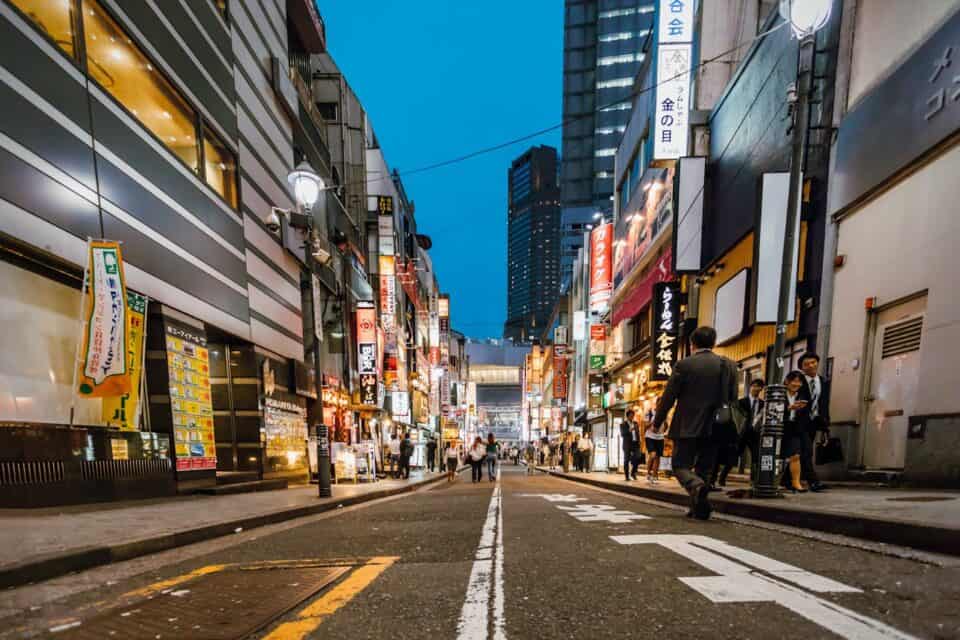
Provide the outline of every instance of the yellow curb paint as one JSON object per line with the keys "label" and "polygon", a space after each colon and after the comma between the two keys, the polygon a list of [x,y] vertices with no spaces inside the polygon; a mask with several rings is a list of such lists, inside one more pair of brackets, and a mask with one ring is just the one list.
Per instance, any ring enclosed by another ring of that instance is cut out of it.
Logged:
{"label": "yellow curb paint", "polygon": [[397,561],[400,557],[373,557],[368,563],[355,570],[344,580],[299,612],[296,620],[281,624],[265,637],[264,640],[301,640],[320,626],[324,620],[346,604],[373,582],[376,578]]}
{"label": "yellow curb paint", "polygon": [[127,593],[122,596],[126,598],[133,597],[143,597],[178,585],[198,577],[218,572],[232,565],[224,564],[218,565],[210,565],[199,568],[186,574],[165,580],[159,581],[142,588]]}

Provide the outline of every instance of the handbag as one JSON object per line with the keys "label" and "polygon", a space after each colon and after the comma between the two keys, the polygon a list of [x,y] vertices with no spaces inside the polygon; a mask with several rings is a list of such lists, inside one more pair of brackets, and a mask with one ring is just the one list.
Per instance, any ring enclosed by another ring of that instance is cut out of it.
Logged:
{"label": "handbag", "polygon": [[730,401],[730,399],[725,397],[729,388],[730,376],[730,370],[724,361],[721,376],[721,402],[714,415],[714,425],[722,427],[734,426],[738,435],[741,432],[746,421],[746,417],[743,412],[737,404]]}
{"label": "handbag", "polygon": [[842,443],[840,439],[835,437],[831,437],[825,442],[821,442],[816,445],[814,455],[816,465],[821,465],[842,462],[844,458]]}

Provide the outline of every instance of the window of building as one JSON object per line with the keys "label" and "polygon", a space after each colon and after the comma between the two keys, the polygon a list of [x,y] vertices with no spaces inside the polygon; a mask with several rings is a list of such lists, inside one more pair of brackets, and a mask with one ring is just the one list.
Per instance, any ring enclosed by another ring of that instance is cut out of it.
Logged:
{"label": "window of building", "polygon": [[204,165],[204,177],[207,183],[232,207],[236,209],[238,205],[237,188],[237,170],[235,157],[211,131],[208,127],[204,127],[203,143]]}
{"label": "window of building", "polygon": [[609,148],[605,149],[599,149],[595,151],[595,157],[610,157],[616,155],[616,148]]}
{"label": "window of building", "polygon": [[631,38],[635,35],[633,32],[618,32],[599,36],[598,40],[601,42],[611,42],[616,41],[627,40]]}
{"label": "window of building", "polygon": [[625,87],[633,86],[633,79],[629,77],[625,77],[623,78],[619,78],[602,81],[598,81],[596,85],[598,89],[608,88]]}
{"label": "window of building", "polygon": [[642,60],[643,58],[643,54],[624,54],[620,55],[599,57],[598,62],[598,66],[609,66],[614,64],[629,63]]}
{"label": "window of building", "polygon": [[54,2],[50,0],[12,0],[12,4],[25,14],[47,36],[53,41],[71,57],[76,57],[75,36],[71,12],[72,2]]}
{"label": "window of building", "polygon": [[220,13],[224,20],[228,20],[228,0],[211,0],[216,9]]}
{"label": "window of building", "polygon": [[635,8],[628,8],[624,9],[620,9],[603,11],[599,12],[598,17],[602,19],[626,16],[636,14],[638,10]]}
{"label": "window of building", "polygon": [[323,119],[332,121],[337,120],[337,102],[317,102],[316,105],[319,113]]}

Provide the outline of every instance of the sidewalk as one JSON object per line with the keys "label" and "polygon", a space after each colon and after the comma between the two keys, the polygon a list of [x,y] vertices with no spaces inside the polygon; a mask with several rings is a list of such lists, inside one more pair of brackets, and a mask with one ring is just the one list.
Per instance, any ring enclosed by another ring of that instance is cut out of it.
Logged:
{"label": "sidewalk", "polygon": [[281,490],[219,496],[192,495],[158,499],[81,505],[30,510],[0,509],[0,588],[17,586],[181,546],[232,533],[238,528],[250,529],[411,491],[442,480],[444,473],[413,472],[409,480],[384,480],[374,483],[334,485],[332,498],[318,498],[316,484]]}
{"label": "sidewalk", "polygon": [[[711,501],[716,512],[758,520],[946,554],[960,555],[960,491],[868,488],[856,484],[830,483],[830,489],[822,493],[788,494],[782,499],[753,499],[749,497],[749,486],[745,481],[729,482],[725,492],[711,493]],[[541,472],[611,490],[685,506],[689,504],[687,495],[674,479],[665,479],[651,486],[642,475],[637,481],[626,482],[621,474],[603,473],[570,473],[538,467]]]}

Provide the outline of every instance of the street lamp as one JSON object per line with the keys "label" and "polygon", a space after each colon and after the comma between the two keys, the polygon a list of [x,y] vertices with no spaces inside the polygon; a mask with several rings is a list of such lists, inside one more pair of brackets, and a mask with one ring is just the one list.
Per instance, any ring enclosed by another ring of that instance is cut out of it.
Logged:
{"label": "street lamp", "polygon": [[773,361],[768,368],[768,384],[765,390],[765,401],[758,470],[754,480],[753,495],[760,497],[774,497],[778,495],[779,465],[775,463],[782,434],[787,402],[786,390],[782,383],[784,372],[784,356],[794,262],[794,245],[797,228],[803,162],[806,148],[810,116],[810,98],[816,32],[826,24],[830,16],[833,0],[781,0],[779,9],[782,18],[791,24],[792,29],[799,42],[797,82],[787,89],[787,99],[793,106],[792,146],[787,207],[775,336],[772,354]]}
{"label": "street lamp", "polygon": [[288,175],[288,181],[293,188],[298,204],[306,210],[310,211],[318,199],[320,191],[323,189],[323,181],[313,170],[311,166],[305,161],[301,161]]}

